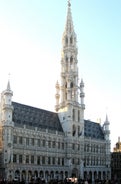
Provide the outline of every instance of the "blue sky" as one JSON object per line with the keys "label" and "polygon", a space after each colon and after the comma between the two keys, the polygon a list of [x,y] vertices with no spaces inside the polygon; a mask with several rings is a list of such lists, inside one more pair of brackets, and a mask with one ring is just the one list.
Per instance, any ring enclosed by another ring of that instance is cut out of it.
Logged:
{"label": "blue sky", "polygon": [[[11,87],[13,91],[13,100],[22,103],[54,111],[55,99],[55,82],[60,79],[60,69],[61,51],[62,45],[61,41],[66,19],[67,7],[67,0],[53,1],[48,0],[42,1],[44,0],[0,0],[0,62],[1,66],[0,79],[0,91],[3,91],[6,87],[8,79],[8,72],[10,75]],[[85,112],[85,119],[90,119],[95,121],[101,117],[102,124],[105,119],[106,113],[108,114],[108,118],[110,122],[112,147],[113,147],[121,134],[120,129],[121,119],[120,121],[121,105],[121,27],[121,0],[78,0],[76,1],[72,0],[71,3],[72,14],[75,31],[77,35],[78,45],[78,57],[79,75],[80,79],[83,78],[85,85],[85,103],[86,107]]]}

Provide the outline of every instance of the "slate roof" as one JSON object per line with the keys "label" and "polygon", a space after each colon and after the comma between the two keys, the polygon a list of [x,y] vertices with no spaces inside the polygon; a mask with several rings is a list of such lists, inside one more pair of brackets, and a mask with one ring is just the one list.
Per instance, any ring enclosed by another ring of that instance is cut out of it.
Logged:
{"label": "slate roof", "polygon": [[91,138],[104,140],[104,135],[101,125],[99,123],[93,122],[89,120],[84,120],[84,133],[85,137],[90,137]]}
{"label": "slate roof", "polygon": [[[44,129],[48,129],[56,131],[56,130],[60,132],[64,132],[63,130],[57,113],[41,109],[26,105],[14,102],[12,102],[13,108],[14,106],[13,117],[13,121],[15,124],[16,127],[16,124],[23,125],[24,125],[41,128]],[[100,124],[98,123],[93,122],[89,120],[84,120],[84,135],[85,137],[89,137],[91,138],[104,140],[104,134]]]}
{"label": "slate roof", "polygon": [[13,121],[15,124],[16,126],[16,123],[22,125],[26,125],[40,128],[45,129],[49,129],[61,132],[63,132],[63,130],[58,117],[58,114],[56,113],[41,109],[30,106],[29,106],[22,104],[14,102],[12,102],[13,108],[14,106],[13,117]]}

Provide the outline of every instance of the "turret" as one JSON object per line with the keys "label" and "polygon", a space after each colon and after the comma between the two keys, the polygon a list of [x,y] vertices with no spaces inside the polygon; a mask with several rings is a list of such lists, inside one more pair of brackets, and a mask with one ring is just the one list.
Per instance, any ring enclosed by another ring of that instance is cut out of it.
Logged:
{"label": "turret", "polygon": [[80,100],[82,112],[82,117],[84,117],[84,111],[85,107],[84,100],[85,95],[84,90],[84,84],[83,79],[81,79],[80,88]]}
{"label": "turret", "polygon": [[1,119],[0,119],[2,131],[3,132],[2,139],[3,150],[2,150],[4,154],[3,153],[4,157],[3,160],[3,164],[7,164],[11,163],[13,159],[12,154],[13,156],[12,146],[13,148],[13,131],[14,125],[12,121],[13,108],[12,103],[12,99],[13,93],[10,88],[10,83],[8,80],[7,89],[2,92],[1,97],[1,107],[0,111],[1,115]]}
{"label": "turret", "polygon": [[2,92],[1,97],[1,121],[3,124],[7,124],[12,121],[12,111],[13,113],[12,99],[13,93],[10,88],[10,83],[8,80],[7,88],[6,90]]}
{"label": "turret", "polygon": [[59,104],[60,94],[60,87],[58,81],[57,82],[55,88],[56,86],[56,95],[55,93],[56,103],[55,108],[56,112],[57,112],[59,108]]}
{"label": "turret", "polygon": [[110,160],[111,162],[110,158],[111,160],[110,155],[110,145],[111,147],[110,142],[110,135],[109,124],[110,124],[108,120],[108,116],[106,114],[106,119],[103,126],[104,135],[105,137],[106,143],[105,147],[106,145],[106,163],[107,167],[110,167]]}
{"label": "turret", "polygon": [[103,128],[106,141],[107,140],[111,139],[110,138],[110,133],[109,126],[110,124],[108,120],[108,116],[106,114],[106,119],[104,123]]}

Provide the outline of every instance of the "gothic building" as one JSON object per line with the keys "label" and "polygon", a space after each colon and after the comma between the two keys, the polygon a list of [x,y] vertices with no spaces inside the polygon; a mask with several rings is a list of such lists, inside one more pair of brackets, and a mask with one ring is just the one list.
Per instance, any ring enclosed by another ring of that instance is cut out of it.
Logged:
{"label": "gothic building", "polygon": [[84,112],[85,108],[84,99],[84,84],[83,79],[78,86],[78,79],[79,75],[78,70],[78,61],[77,56],[78,52],[77,45],[77,37],[74,29],[71,12],[71,5],[69,1],[68,3],[66,24],[62,39],[62,49],[61,64],[60,83],[56,82],[56,103],[55,108],[56,112],[52,112],[12,101],[13,92],[10,87],[10,82],[8,81],[7,89],[1,93],[0,112],[0,177],[3,177],[8,180],[15,179],[29,181],[33,178],[39,178],[47,180],[54,179],[63,179],[66,177],[75,177],[83,179],[89,179],[93,181],[97,179],[110,179],[111,172],[110,171],[110,137],[109,122],[107,116],[103,126],[99,123],[84,119]]}

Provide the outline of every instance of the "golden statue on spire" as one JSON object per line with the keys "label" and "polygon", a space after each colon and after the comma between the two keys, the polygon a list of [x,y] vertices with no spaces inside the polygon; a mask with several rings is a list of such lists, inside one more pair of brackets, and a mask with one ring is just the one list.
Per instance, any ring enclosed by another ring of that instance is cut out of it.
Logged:
{"label": "golden statue on spire", "polygon": [[70,8],[71,5],[70,0],[68,0],[68,5]]}

